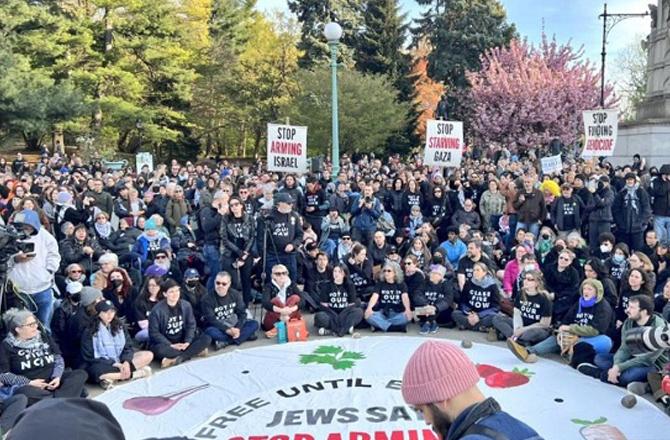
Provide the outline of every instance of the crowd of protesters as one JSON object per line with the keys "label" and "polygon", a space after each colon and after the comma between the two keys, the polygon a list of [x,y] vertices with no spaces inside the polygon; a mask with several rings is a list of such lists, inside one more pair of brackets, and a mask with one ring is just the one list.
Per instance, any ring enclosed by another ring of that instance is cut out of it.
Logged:
{"label": "crowd of protesters", "polygon": [[669,357],[664,349],[635,356],[624,342],[628,333],[643,326],[662,327],[670,317],[670,165],[649,168],[638,156],[628,166],[614,167],[606,161],[565,158],[563,172],[543,176],[533,152],[520,156],[506,150],[468,151],[460,169],[441,170],[423,166],[420,159],[376,158],[366,155],[342,156],[341,170],[333,176],[329,167],[300,176],[268,172],[259,164],[239,166],[226,161],[177,162],[139,170],[106,168],[101,161],[45,154],[37,164],[28,164],[20,154],[11,163],[0,158],[0,214],[3,222],[26,234],[34,250],[12,255],[7,264],[8,288],[3,322],[6,336],[0,346],[2,429],[10,427],[17,410],[48,397],[84,396],[86,380],[108,388],[118,382],[150,375],[152,360],[166,368],[226,346],[277,334],[276,322],[303,318],[313,311],[313,331],[319,335],[356,336],[360,327],[383,332],[406,332],[409,325],[417,325],[421,335],[437,334],[443,327],[486,333],[487,339],[505,341],[513,354],[525,362],[535,362],[539,356],[559,352],[572,367],[599,380],[665,399],[658,387]]}

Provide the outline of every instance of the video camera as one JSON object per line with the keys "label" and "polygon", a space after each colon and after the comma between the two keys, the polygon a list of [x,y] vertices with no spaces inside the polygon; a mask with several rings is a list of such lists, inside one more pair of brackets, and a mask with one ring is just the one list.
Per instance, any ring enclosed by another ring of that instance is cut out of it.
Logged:
{"label": "video camera", "polygon": [[28,254],[34,252],[34,243],[30,242],[25,242],[25,240],[29,238],[28,234],[21,230],[17,230],[13,225],[3,226],[0,225],[0,271],[4,271],[4,267],[9,259],[14,255],[20,252]]}
{"label": "video camera", "polygon": [[[666,350],[670,348],[670,324],[666,323],[663,327],[640,327],[629,331],[624,342],[634,355],[637,355],[659,350]],[[664,376],[661,387],[664,393],[670,395],[670,376]]]}

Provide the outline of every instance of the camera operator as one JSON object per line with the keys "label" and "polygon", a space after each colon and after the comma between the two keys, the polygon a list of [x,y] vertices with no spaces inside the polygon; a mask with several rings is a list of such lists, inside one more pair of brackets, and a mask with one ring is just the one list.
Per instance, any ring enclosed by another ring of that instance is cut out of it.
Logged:
{"label": "camera operator", "polygon": [[55,272],[59,269],[61,259],[56,239],[40,225],[38,214],[31,210],[23,210],[14,216],[13,225],[30,236],[21,243],[32,243],[34,247],[33,252],[18,252],[9,261],[8,279],[18,291],[29,296],[37,308],[36,316],[48,331],[53,309],[53,301],[52,286]]}
{"label": "camera operator", "polygon": [[277,264],[284,264],[288,269],[291,279],[298,279],[296,251],[302,242],[303,232],[300,217],[292,208],[293,200],[290,195],[285,192],[279,192],[273,197],[274,205],[272,210],[263,220],[258,229],[259,233],[257,243],[266,254],[265,263],[266,280],[269,282],[272,267]]}
{"label": "camera operator", "polygon": [[373,235],[377,229],[377,219],[382,215],[381,203],[373,194],[373,186],[368,182],[363,188],[362,192],[357,198],[353,200],[351,211],[353,218],[352,238],[366,246],[372,242]]}

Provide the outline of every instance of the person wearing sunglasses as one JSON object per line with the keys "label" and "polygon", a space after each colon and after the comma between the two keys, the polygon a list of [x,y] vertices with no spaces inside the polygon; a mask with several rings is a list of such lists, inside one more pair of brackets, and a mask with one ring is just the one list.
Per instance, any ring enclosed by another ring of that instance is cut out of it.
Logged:
{"label": "person wearing sunglasses", "polygon": [[220,272],[215,277],[215,288],[202,299],[201,308],[204,323],[205,333],[211,337],[217,350],[222,349],[229,345],[233,344],[238,346],[248,340],[252,341],[257,339],[256,333],[259,328],[259,322],[247,318],[247,306],[240,291],[231,288],[232,280],[231,275],[226,272]]}
{"label": "person wearing sunglasses", "polygon": [[46,398],[61,397],[80,397],[88,376],[84,370],[65,370],[65,363],[58,346],[40,324],[35,315],[29,311],[12,308],[3,315],[6,327],[10,331],[0,346],[0,373],[12,373],[14,383],[20,387],[16,391],[28,397],[29,405]]}
{"label": "person wearing sunglasses", "polygon": [[372,294],[369,300],[364,316],[374,332],[377,329],[384,331],[395,331],[406,332],[406,326],[411,320],[413,316],[410,306],[410,300],[407,287],[404,282],[404,278],[402,270],[398,264],[390,262],[386,262],[382,269],[379,281],[375,286]]}
{"label": "person wearing sunglasses", "polygon": [[423,415],[425,422],[430,425],[440,440],[477,439],[542,440],[538,433],[524,423],[503,411],[499,403],[491,397],[486,398],[477,385],[480,377],[474,364],[461,349],[451,343],[433,340],[423,343],[410,358],[403,373],[401,393],[406,403],[413,406],[414,410]]}
{"label": "person wearing sunglasses", "polygon": [[287,322],[291,319],[301,319],[300,307],[302,303],[302,293],[298,286],[290,279],[287,267],[282,264],[272,266],[270,283],[265,286],[263,293],[263,306],[266,312],[262,325],[267,337],[275,337],[278,331],[273,325],[281,320]]}
{"label": "person wearing sunglasses", "polygon": [[246,212],[242,200],[236,196],[232,196],[229,202],[229,212],[223,216],[218,231],[220,239],[220,246],[216,252],[220,252],[222,269],[232,276],[233,285],[236,290],[241,290],[245,304],[250,304],[253,300],[251,292],[251,278],[256,248],[256,223],[253,217]]}

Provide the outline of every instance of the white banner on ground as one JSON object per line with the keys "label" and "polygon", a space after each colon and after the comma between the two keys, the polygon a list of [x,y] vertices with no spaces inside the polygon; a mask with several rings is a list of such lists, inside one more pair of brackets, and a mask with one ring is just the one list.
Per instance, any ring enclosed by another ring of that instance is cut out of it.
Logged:
{"label": "white banner on ground", "polygon": [[606,109],[604,110],[598,110],[584,111],[583,114],[585,139],[582,157],[612,156],[613,154],[616,142],[618,129],[618,109]]}
{"label": "white banner on ground", "polygon": [[551,174],[557,172],[561,172],[563,167],[561,156],[559,153],[559,155],[541,158],[541,162],[542,170],[543,174]]}
{"label": "white banner on ground", "polygon": [[434,165],[444,167],[459,167],[461,162],[463,150],[463,123],[459,121],[428,120],[426,124],[426,142],[424,154],[424,164],[430,166]]}
{"label": "white banner on ground", "polygon": [[303,126],[295,126],[279,124],[268,124],[267,141],[267,162],[269,171],[274,171],[298,173],[303,173],[307,171],[307,127]]}
{"label": "white banner on ground", "polygon": [[136,169],[138,174],[140,173],[143,166],[147,165],[149,169],[149,172],[153,172],[154,168],[153,159],[153,155],[147,152],[144,152],[136,154]]}

